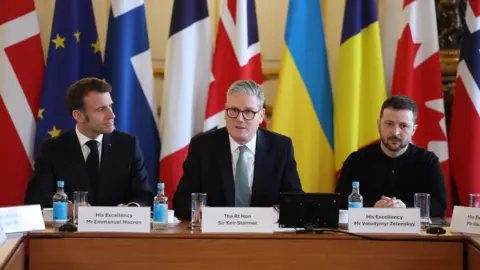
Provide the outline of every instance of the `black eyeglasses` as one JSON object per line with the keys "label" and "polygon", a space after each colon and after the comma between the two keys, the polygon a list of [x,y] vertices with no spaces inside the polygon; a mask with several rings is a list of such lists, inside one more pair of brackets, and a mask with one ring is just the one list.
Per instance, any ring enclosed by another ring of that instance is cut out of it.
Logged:
{"label": "black eyeglasses", "polygon": [[243,111],[236,108],[227,108],[226,110],[228,118],[237,118],[240,113],[242,113],[243,118],[246,120],[250,120],[254,119],[255,115],[261,111],[262,110],[255,111],[257,112],[250,110],[245,110]]}

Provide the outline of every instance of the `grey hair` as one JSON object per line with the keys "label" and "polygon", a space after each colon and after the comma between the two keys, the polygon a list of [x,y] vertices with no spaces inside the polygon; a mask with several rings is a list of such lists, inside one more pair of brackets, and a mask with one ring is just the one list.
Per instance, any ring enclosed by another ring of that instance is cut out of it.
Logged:
{"label": "grey hair", "polygon": [[261,109],[263,108],[265,102],[265,98],[264,93],[260,86],[255,81],[251,80],[239,80],[235,82],[229,87],[229,88],[227,92],[227,97],[228,97],[235,93],[242,92],[240,93],[245,93],[251,96],[255,96],[257,98],[257,102],[260,110]]}

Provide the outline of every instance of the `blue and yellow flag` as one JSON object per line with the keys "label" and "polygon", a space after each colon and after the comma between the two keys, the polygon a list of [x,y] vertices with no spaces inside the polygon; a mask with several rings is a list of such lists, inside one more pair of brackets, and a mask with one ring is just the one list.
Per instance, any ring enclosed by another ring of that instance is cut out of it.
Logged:
{"label": "blue and yellow flag", "polygon": [[102,77],[102,61],[92,4],[91,0],[69,0],[67,1],[56,1],[46,68],[42,91],[41,100],[38,114],[35,147],[35,155],[38,155],[38,147],[40,142],[45,139],[55,137],[67,130],[74,128],[75,122],[71,115],[67,111],[65,103],[66,91],[68,87],[78,80],[84,77]]}
{"label": "blue and yellow flag", "polygon": [[329,192],[333,190],[335,176],[333,150],[333,106],[332,93],[325,44],[320,1],[316,0],[290,0],[289,5],[285,35],[285,41],[281,66],[279,82],[272,121],[272,130],[292,138],[294,149],[303,190],[307,192]]}
{"label": "blue and yellow flag", "polygon": [[344,161],[352,152],[377,140],[378,138],[377,122],[382,104],[386,98],[386,94],[379,26],[375,0],[347,0],[345,8],[336,85],[334,96],[335,134],[335,162],[337,171],[341,170]]}

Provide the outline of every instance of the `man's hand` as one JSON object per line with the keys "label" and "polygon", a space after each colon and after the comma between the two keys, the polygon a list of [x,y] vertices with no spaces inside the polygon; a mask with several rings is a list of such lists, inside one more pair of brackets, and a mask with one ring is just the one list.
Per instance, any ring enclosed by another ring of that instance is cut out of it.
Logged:
{"label": "man's hand", "polygon": [[393,202],[394,202],[392,206],[390,207],[395,208],[406,208],[405,202],[404,204],[401,200],[397,199],[394,198]]}
{"label": "man's hand", "polygon": [[380,200],[375,203],[374,207],[377,208],[406,208],[406,206],[401,200],[397,199],[394,197],[391,198],[386,196],[382,196]]}

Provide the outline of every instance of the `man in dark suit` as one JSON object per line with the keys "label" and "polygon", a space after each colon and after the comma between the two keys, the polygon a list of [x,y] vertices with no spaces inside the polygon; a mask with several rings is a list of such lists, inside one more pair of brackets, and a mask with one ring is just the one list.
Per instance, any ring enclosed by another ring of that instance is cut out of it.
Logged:
{"label": "man in dark suit", "polygon": [[279,203],[280,192],[302,191],[295,160],[292,142],[288,137],[259,128],[259,124],[263,121],[265,112],[263,108],[265,100],[263,92],[258,84],[250,80],[241,80],[233,84],[228,90],[225,114],[226,127],[211,131],[193,138],[190,143],[188,155],[183,165],[183,175],[174,194],[173,205],[176,216],[180,219],[189,220],[191,215],[191,193],[207,193],[207,206],[269,207]]}
{"label": "man in dark suit", "polygon": [[115,115],[112,110],[111,87],[108,83],[96,78],[84,78],[72,85],[67,91],[66,104],[69,111],[77,123],[75,129],[68,131],[57,137],[42,142],[38,158],[35,163],[35,171],[26,191],[25,204],[39,204],[43,207],[52,207],[52,198],[56,191],[56,183],[60,180],[64,181],[65,192],[73,202],[73,191],[88,191],[88,200],[91,205],[104,206],[122,206],[130,203],[148,206],[152,204],[153,194],[149,187],[144,159],[136,139],[134,136],[115,130],[114,121]]}

